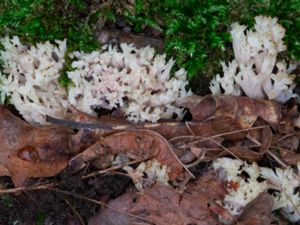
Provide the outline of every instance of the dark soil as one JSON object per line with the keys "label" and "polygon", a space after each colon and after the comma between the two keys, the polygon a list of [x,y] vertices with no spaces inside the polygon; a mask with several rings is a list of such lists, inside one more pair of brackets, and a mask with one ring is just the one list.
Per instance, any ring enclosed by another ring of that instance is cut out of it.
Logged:
{"label": "dark soil", "polygon": [[[20,194],[2,195],[0,203],[0,225],[8,225],[12,224],[17,225],[74,225],[81,224],[80,217],[86,225],[89,219],[101,209],[101,206],[71,195],[73,193],[92,199],[104,202],[118,197],[132,184],[130,179],[127,177],[119,175],[109,175],[94,177],[87,179],[81,179],[81,174],[72,175],[65,172],[62,172],[61,174],[55,177],[41,180],[39,183],[58,183],[57,189],[67,192],[70,194],[60,193],[50,190],[41,190],[27,191]],[[1,184],[7,187],[12,187],[12,184],[9,178],[1,178],[0,180]],[[32,184],[38,182],[38,180],[31,180]]]}

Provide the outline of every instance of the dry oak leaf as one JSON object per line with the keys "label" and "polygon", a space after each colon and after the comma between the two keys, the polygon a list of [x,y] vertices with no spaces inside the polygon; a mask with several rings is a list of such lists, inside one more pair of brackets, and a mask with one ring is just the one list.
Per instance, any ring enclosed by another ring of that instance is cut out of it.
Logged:
{"label": "dry oak leaf", "polygon": [[[216,96],[208,95],[203,97],[199,96],[191,96],[183,98],[177,101],[177,105],[188,107],[195,121],[204,121],[210,119],[212,126],[217,133],[223,133],[243,129],[247,129],[252,127],[259,117],[261,118],[274,128],[278,126],[282,117],[280,105],[276,102],[265,100],[258,100],[245,97],[226,95]],[[236,140],[243,138],[246,132],[239,132],[241,133],[224,136],[227,138]]]}
{"label": "dry oak leaf", "polygon": [[214,96],[212,95],[207,95],[203,97],[201,96],[190,96],[180,99],[176,101],[176,105],[185,107],[189,108],[194,120],[202,121],[214,116],[227,117],[233,119],[239,119],[240,126],[245,128],[253,125],[257,118],[257,117],[261,117],[271,125],[278,125],[281,119],[281,109],[279,104],[273,101],[265,100],[258,100],[246,97],[227,95]]}
{"label": "dry oak leaf", "polygon": [[0,176],[11,176],[15,186],[22,186],[28,177],[47,177],[55,175],[66,167],[69,157],[68,151],[70,151],[69,142],[69,137],[72,133],[69,129],[57,126],[41,128],[32,126],[19,118],[11,114],[4,106],[0,106],[0,138],[1,142],[0,149]]}
{"label": "dry oak leaf", "polygon": [[128,131],[116,133],[108,136],[98,141],[93,145],[70,161],[70,164],[76,165],[78,169],[82,168],[86,162],[94,160],[94,165],[99,168],[105,168],[110,166],[115,156],[121,153],[125,154],[129,158],[135,160],[140,160],[155,159],[163,165],[167,165],[170,171],[169,172],[170,179],[173,180],[177,178],[181,173],[183,168],[182,165],[177,157],[174,153],[172,148],[169,144],[167,140],[159,134],[155,132],[148,130],[140,130],[136,131]]}
{"label": "dry oak leaf", "polygon": [[[219,224],[218,216],[214,211],[210,209],[211,202],[223,199],[226,193],[222,183],[215,178],[209,171],[205,176],[201,177],[195,182],[189,184],[186,190],[182,193],[179,191],[170,187],[162,186],[155,186],[149,189],[145,189],[143,193],[135,192],[131,193],[127,193],[109,203],[110,208],[103,209],[100,214],[90,219],[89,225],[131,225],[135,224],[144,225],[148,224],[163,225],[167,224],[178,225],[186,225],[190,224],[199,225],[206,225]],[[137,218],[141,216],[144,220]],[[129,214],[134,215],[134,216],[127,215]],[[124,212],[123,215],[120,211]]]}

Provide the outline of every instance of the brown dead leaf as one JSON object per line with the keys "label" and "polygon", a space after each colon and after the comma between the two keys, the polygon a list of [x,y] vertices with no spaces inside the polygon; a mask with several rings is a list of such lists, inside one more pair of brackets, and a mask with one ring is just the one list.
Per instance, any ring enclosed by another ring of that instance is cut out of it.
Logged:
{"label": "brown dead leaf", "polygon": [[103,137],[103,133],[101,132],[96,131],[98,130],[92,131],[85,129],[80,129],[76,134],[71,136],[70,139],[70,146],[73,153],[76,153],[84,151],[86,149],[94,144]]}
{"label": "brown dead leaf", "polygon": [[297,166],[297,163],[300,162],[300,154],[295,152],[292,150],[288,150],[283,148],[279,148],[279,152],[281,160],[285,162],[287,165],[292,166],[290,165]]}
{"label": "brown dead leaf", "polygon": [[203,161],[209,161],[214,160],[220,157],[228,156],[229,155],[237,157],[241,159],[246,160],[250,162],[256,162],[262,159],[264,154],[268,151],[272,143],[273,139],[273,134],[269,126],[268,126],[258,131],[260,132],[255,132],[255,134],[259,133],[258,142],[259,140],[260,147],[252,148],[251,145],[256,144],[254,143],[249,144],[246,140],[238,142],[233,142],[232,146],[228,146],[226,149],[219,152],[207,152],[206,157]]}
{"label": "brown dead leaf", "polygon": [[246,206],[242,214],[239,218],[238,221],[239,219],[238,225],[268,225],[273,224],[272,215],[273,199],[271,195],[265,192],[263,192],[258,196],[251,202]]}
{"label": "brown dead leaf", "polygon": [[266,128],[262,129],[262,133],[260,142],[261,144],[260,148],[259,153],[262,154],[266,153],[269,149],[272,143],[273,139],[273,135],[272,131],[270,127],[264,127]]}
{"label": "brown dead leaf", "polygon": [[[151,130],[160,134],[167,139],[171,139],[175,137],[191,135],[191,130],[193,130],[193,133],[199,136],[208,136],[212,135],[217,134],[213,129],[210,123],[198,123],[190,122],[186,123],[174,121],[164,121],[157,123],[143,123],[135,124],[124,122],[124,119],[117,118],[106,116],[101,116],[103,117],[90,119],[89,121],[89,117],[85,117],[86,121],[84,120],[78,121],[74,120],[56,119],[48,116],[48,122],[61,126],[65,126],[80,130],[84,130],[84,136],[88,135],[91,136],[107,136],[117,132],[120,132],[128,130]],[[74,141],[78,143],[78,140],[86,137],[80,137],[83,133],[77,136]]]}
{"label": "brown dead leaf", "polygon": [[177,101],[177,105],[182,106],[189,108],[193,116],[193,120],[205,120],[212,116],[216,116],[227,117],[233,119],[238,119],[237,121],[241,128],[251,127],[258,117],[262,118],[273,126],[277,126],[281,118],[280,108],[279,104],[273,101],[263,100],[258,100],[245,97],[227,95],[223,95],[217,96],[208,95],[204,97],[200,96],[191,96],[181,99]]}
{"label": "brown dead leaf", "polygon": [[146,130],[140,130],[138,131],[129,131],[116,133],[108,136],[97,142],[81,154],[71,161],[71,163],[76,164],[80,164],[80,162],[85,162],[93,160],[95,165],[100,168],[104,168],[110,166],[112,161],[115,156],[121,153],[125,154],[131,159],[136,160],[157,159],[160,163],[168,166],[170,170],[170,179],[175,179],[181,174],[182,170],[182,166],[173,151],[167,140],[157,133],[152,131]]}
{"label": "brown dead leaf", "polygon": [[[212,155],[209,161],[214,160],[220,157],[228,156],[232,155],[244,160],[246,160],[250,162],[256,162],[262,159],[263,158],[263,154],[258,153],[248,148],[242,147],[244,146],[237,146],[228,147],[226,152],[225,150],[220,153],[217,155]],[[208,154],[207,158],[209,156]]]}
{"label": "brown dead leaf", "polygon": [[[123,132],[127,130],[151,130],[158,133],[170,141],[173,146],[177,156],[185,163],[190,163],[205,154],[203,161],[210,161],[216,158],[230,154],[249,161],[259,161],[268,150],[272,147],[281,147],[296,150],[299,144],[299,138],[294,126],[294,120],[299,117],[295,106],[289,109],[283,108],[278,104],[272,101],[262,100],[257,100],[246,97],[230,96],[216,96],[208,95],[203,97],[199,96],[192,96],[178,100],[177,104],[188,107],[193,115],[194,120],[189,122],[167,121],[161,121],[158,123],[143,123],[133,124],[121,118],[103,116],[99,118],[93,118],[73,108],[71,117],[78,123],[75,128],[83,128],[76,136],[72,137],[71,146],[78,152],[92,144],[103,137],[109,136],[118,132]],[[84,152],[83,156],[88,161],[96,156],[94,150]],[[114,156],[114,154],[108,154],[106,162],[110,161]],[[211,145],[210,136],[217,142]],[[76,168],[81,168],[85,164],[78,164]],[[71,121],[60,121],[66,125]],[[190,141],[183,141],[179,138],[185,138]],[[216,140],[215,137],[222,138],[222,140]],[[103,167],[104,161],[100,161]],[[109,163],[104,164],[108,167]],[[226,148],[222,145],[225,144]]]}
{"label": "brown dead leaf", "polygon": [[294,132],[287,135],[286,135],[283,137],[278,136],[276,142],[276,146],[287,149],[295,151],[298,149],[299,143],[299,134],[295,134],[293,135]]}
{"label": "brown dead leaf", "polygon": [[193,95],[193,96],[186,97],[178,100],[176,102],[177,105],[185,107],[189,109],[193,117],[193,120],[198,121],[203,121],[213,116],[214,116],[216,110],[217,104],[216,105],[217,101],[216,98],[212,95],[207,95],[203,97],[201,96],[197,96]]}
{"label": "brown dead leaf", "polygon": [[[231,96],[217,96],[217,109],[215,113],[215,119],[213,123],[215,129],[219,132],[227,132],[242,129],[248,129],[252,127],[259,117],[261,118],[269,124],[274,127],[278,126],[281,118],[280,107],[277,103],[271,101],[261,100],[257,100],[245,97]],[[228,139],[239,139],[243,137],[243,133],[245,134],[245,132],[241,132],[242,133],[227,136]]]}
{"label": "brown dead leaf", "polygon": [[[262,100],[257,100],[246,97],[224,95],[218,96],[213,96],[209,95],[204,97],[198,96],[190,96],[180,100],[179,105],[189,108],[193,116],[193,119],[201,121],[206,120],[209,118],[213,118],[212,125],[216,133],[223,133],[243,129],[251,128],[260,116],[261,118],[273,127],[277,127],[281,119],[281,112],[280,105],[272,101]],[[244,138],[245,132],[239,132],[241,133],[228,135],[226,137],[233,140]]]}
{"label": "brown dead leaf", "polygon": [[6,170],[7,174],[1,172],[1,175],[7,175],[11,176],[15,185],[19,186],[23,185],[26,179],[30,177],[44,177],[53,176],[60,172],[67,164],[68,158],[68,154],[70,150],[69,143],[70,130],[60,127],[55,127],[39,128],[31,126],[22,120],[14,116],[4,107],[0,105],[0,137],[1,141],[0,150],[0,162]]}
{"label": "brown dead leaf", "polygon": [[[243,140],[245,146],[253,145],[254,144],[260,146],[260,149],[256,150],[260,153],[265,153],[273,143],[273,142],[276,138],[273,134],[271,127],[263,120],[260,118],[256,121],[254,126],[257,127],[262,127],[262,129],[256,129],[250,130],[247,132],[246,139]],[[248,141],[248,145],[247,143]]]}
{"label": "brown dead leaf", "polygon": [[[218,217],[211,208],[211,204],[218,200],[224,199],[225,192],[226,193],[222,183],[218,181],[212,172],[208,172],[207,175],[200,178],[195,182],[189,184],[186,190],[182,193],[172,188],[163,186],[155,186],[149,189],[146,189],[143,194],[136,192],[126,194],[108,203],[111,208],[104,208],[101,213],[90,220],[88,225],[117,225],[152,224],[161,225],[169,224],[176,225],[189,225],[187,224],[204,225],[219,224]],[[123,214],[112,209],[113,208],[120,211],[144,218],[146,220],[144,221],[136,217]]]}
{"label": "brown dead leaf", "polygon": [[163,41],[159,38],[155,38],[142,35],[138,35],[122,31],[114,30],[101,29],[96,32],[96,36],[99,41],[103,44],[107,44],[111,43],[112,40],[121,43],[126,43],[130,44],[134,43],[135,46],[139,48],[143,47],[150,46],[154,48],[159,51],[161,51],[164,49],[164,45]]}
{"label": "brown dead leaf", "polygon": [[298,106],[299,105],[295,104],[291,106],[287,106],[287,107],[282,109],[282,123],[289,126],[290,127],[294,127],[294,126],[299,128],[298,125],[299,114],[298,111]]}
{"label": "brown dead leaf", "polygon": [[[189,164],[193,161],[195,160],[203,157],[203,154],[206,154],[202,161],[206,161],[208,155],[209,158],[210,152],[212,155],[216,155],[219,153],[223,151],[220,147],[221,144],[224,139],[221,137],[216,137],[211,140],[209,139],[206,140],[195,144],[191,146],[188,145],[192,142],[195,142],[200,139],[195,139],[195,137],[191,136],[181,136],[183,137],[178,137],[173,139],[169,141],[172,145],[176,154],[181,161],[185,164]],[[205,137],[204,135],[211,134],[209,133],[205,134],[205,131],[209,131],[210,130],[203,129],[203,137]]]}

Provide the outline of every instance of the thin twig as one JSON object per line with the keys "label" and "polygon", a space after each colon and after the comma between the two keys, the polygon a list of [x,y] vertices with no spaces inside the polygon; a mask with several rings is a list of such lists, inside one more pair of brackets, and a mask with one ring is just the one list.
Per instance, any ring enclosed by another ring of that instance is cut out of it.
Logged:
{"label": "thin twig", "polygon": [[290,133],[283,136],[276,141],[277,142],[278,142],[286,138],[293,136],[297,134],[297,132],[293,132],[295,133]]}
{"label": "thin twig", "polygon": [[112,129],[112,127],[106,124],[94,123],[84,123],[78,122],[71,120],[60,119],[52,117],[47,115],[46,117],[46,121],[50,123],[58,125],[65,126],[75,129],[91,129],[106,130],[111,131]]}
{"label": "thin twig", "polygon": [[97,175],[105,174],[105,173],[113,171],[121,168],[125,166],[131,165],[137,163],[145,161],[147,159],[139,159],[141,160],[136,160],[125,163],[121,165],[116,166],[101,170],[93,172],[89,174],[85,175],[82,176],[82,179],[86,179]]}
{"label": "thin twig", "polygon": [[289,166],[284,162],[277,156],[272,152],[269,150],[267,150],[266,153],[277,162],[284,168],[285,168],[285,169]]}
{"label": "thin twig", "polygon": [[193,137],[195,139],[201,139],[196,141],[188,143],[189,144],[184,144],[178,148],[183,148],[188,147],[195,144],[208,140],[211,140],[215,138],[225,136],[223,135],[228,135],[237,133],[247,131],[259,129],[262,129],[268,126],[266,125],[262,126],[260,126],[244,129],[242,129],[234,131],[226,132],[211,136],[207,137],[197,136],[190,136],[188,137]]}
{"label": "thin twig", "polygon": [[227,148],[213,139],[210,140],[216,144],[229,153],[237,159],[243,162],[243,160],[241,159],[235,154]]}
{"label": "thin twig", "polygon": [[[212,138],[212,139],[209,140],[211,141],[223,149],[228,152],[239,160],[242,161],[242,160],[231,151],[227,148],[221,144],[216,141]],[[205,154],[202,155],[200,160],[202,160],[202,156],[203,158]],[[201,140],[199,141],[202,141],[204,139],[206,139],[204,138]]]}
{"label": "thin twig", "polygon": [[193,167],[197,165],[202,161],[205,156],[206,152],[205,152],[200,156],[202,157],[197,157],[199,158],[195,161],[185,165],[187,166],[185,167],[189,168]]}
{"label": "thin twig", "polygon": [[194,132],[192,130],[189,125],[190,123],[189,122],[185,122],[185,124],[188,130],[192,135],[192,136],[196,136]]}
{"label": "thin twig", "polygon": [[52,187],[56,185],[53,183],[48,183],[50,184],[34,185],[21,187],[6,189],[0,189],[0,194],[8,194],[20,192],[35,190],[39,190],[48,189],[50,187]]}
{"label": "thin twig", "polygon": [[[277,162],[285,169],[289,167],[286,163],[279,158],[279,157],[269,150],[266,152],[269,156],[270,156]],[[296,178],[300,183],[300,176],[294,172],[293,173],[294,178]]]}
{"label": "thin twig", "polygon": [[246,135],[246,138],[254,143],[260,147],[261,145],[261,143],[257,140],[249,135]]}
{"label": "thin twig", "polygon": [[192,178],[196,178],[195,177],[191,171],[183,164],[175,153],[172,146],[170,144],[162,135],[156,132],[149,130],[147,130],[148,132],[153,133],[160,137],[164,140],[165,140],[166,143],[171,151],[171,152],[176,159],[179,163],[188,173]]}
{"label": "thin twig", "polygon": [[[131,176],[130,175],[130,174],[124,172],[116,171],[111,171],[110,174],[115,174],[125,176],[131,178],[134,182],[134,178]],[[141,180],[145,181],[149,181],[150,179],[149,178],[139,177]]]}
{"label": "thin twig", "polygon": [[[285,169],[288,168],[288,165],[283,161],[276,155],[271,151],[269,149],[265,152],[272,158]],[[258,145],[261,146],[261,143],[257,140],[247,135],[246,137],[253,142]],[[300,176],[293,172],[293,174],[294,178],[296,178],[299,182],[300,180]],[[288,135],[285,135],[285,137],[288,137]]]}
{"label": "thin twig", "polygon": [[85,223],[82,218],[78,211],[76,210],[68,200],[65,200],[66,204],[70,207],[73,212],[80,221],[82,225],[85,225]]}
{"label": "thin twig", "polygon": [[162,126],[169,126],[174,127],[179,126],[179,125],[183,127],[185,123],[179,122],[169,121],[157,123],[142,122],[138,123],[127,123],[119,125],[116,125],[110,124],[106,122],[101,121],[97,122],[78,122],[73,120],[61,119],[55,118],[47,115],[46,117],[46,121],[53,124],[70,127],[70,128],[75,129],[82,129],[97,130],[110,131],[114,130],[115,131],[121,131],[135,129],[151,129],[158,128]]}
{"label": "thin twig", "polygon": [[[269,149],[265,152],[272,158],[285,169],[288,168],[288,165],[283,161],[276,155],[271,151]],[[249,136],[247,136],[248,139],[252,141],[256,144],[260,146],[261,146],[261,143],[255,139]],[[300,176],[293,172],[293,174],[294,178],[296,178],[299,182],[300,180]]]}
{"label": "thin twig", "polygon": [[178,136],[168,139],[169,142],[172,142],[176,140],[181,139],[187,138],[196,139],[197,137],[197,140],[200,136],[186,135],[181,135],[183,136]]}

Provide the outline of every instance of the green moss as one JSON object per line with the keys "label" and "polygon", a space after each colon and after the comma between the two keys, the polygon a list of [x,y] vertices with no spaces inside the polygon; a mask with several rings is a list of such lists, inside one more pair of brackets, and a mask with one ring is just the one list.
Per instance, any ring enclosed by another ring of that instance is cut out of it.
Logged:
{"label": "green moss", "polygon": [[[20,35],[23,41],[34,43],[42,41],[67,38],[69,51],[78,50],[91,51],[100,47],[94,36],[94,32],[100,21],[115,21],[115,15],[123,15],[136,31],[140,32],[149,27],[153,27],[162,33],[165,43],[165,50],[169,57],[175,57],[178,67],[183,67],[188,70],[189,78],[193,79],[201,77],[210,78],[221,70],[219,60],[227,60],[233,57],[229,33],[230,23],[237,22],[252,25],[254,21],[254,17],[258,15],[264,15],[277,16],[286,30],[285,42],[288,47],[288,57],[300,60],[300,0],[208,0],[204,1],[194,0],[135,0],[134,9],[125,1],[105,1],[101,2],[94,0],[1,0],[0,5],[0,35]],[[62,71],[61,83],[66,87],[69,81],[64,73],[66,69]]]}
{"label": "green moss", "polygon": [[288,56],[294,59],[300,60],[300,0],[230,0],[208,0],[204,1],[192,0],[136,0],[136,9],[134,13],[125,12],[124,14],[128,20],[136,29],[136,31],[140,31],[147,26],[157,28],[162,31],[165,38],[165,50],[170,56],[174,56],[177,61],[177,66],[187,68],[190,79],[197,78],[200,76],[211,77],[221,70],[219,60],[227,60],[232,57],[232,53],[229,30],[231,23],[236,22],[252,25],[254,21],[254,17],[258,15],[264,15],[277,16],[281,24],[285,27],[286,31],[285,41],[288,46]]}
{"label": "green moss", "polygon": [[36,225],[44,225],[46,220],[46,213],[39,211],[36,213]]}
{"label": "green moss", "polygon": [[96,40],[93,35],[96,24],[91,22],[90,17],[98,11],[91,13],[88,4],[83,0],[2,0],[0,3],[0,35],[17,35],[21,37],[23,41],[32,43],[41,42],[49,40],[62,39],[67,38],[69,48],[73,50],[91,51],[99,47],[99,44]]}
{"label": "green moss", "polygon": [[178,67],[183,67],[188,70],[189,78],[195,78],[200,72],[205,73],[208,69],[209,64],[214,67],[218,67],[220,57],[215,57],[216,55],[220,56],[224,55],[226,41],[227,42],[231,36],[226,32],[229,21],[229,1],[219,0],[209,0],[205,1],[189,0],[182,1],[170,0],[160,1],[156,0],[150,1],[142,0],[138,0],[136,4],[136,11],[134,15],[124,14],[132,25],[133,24],[137,31],[141,30],[146,26],[157,28],[162,31],[165,37],[165,50],[169,55],[175,57]]}
{"label": "green moss", "polygon": [[72,71],[73,69],[72,65],[72,61],[68,55],[67,53],[65,56],[65,63],[64,67],[60,72],[59,82],[63,87],[67,89],[72,85],[73,85],[73,83],[71,79],[67,76],[67,71]]}
{"label": "green moss", "polygon": [[14,205],[14,200],[11,196],[7,194],[4,194],[0,196],[0,204],[7,208],[12,208]]}

